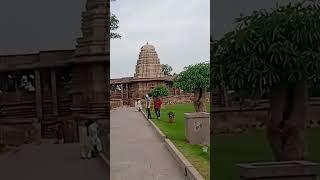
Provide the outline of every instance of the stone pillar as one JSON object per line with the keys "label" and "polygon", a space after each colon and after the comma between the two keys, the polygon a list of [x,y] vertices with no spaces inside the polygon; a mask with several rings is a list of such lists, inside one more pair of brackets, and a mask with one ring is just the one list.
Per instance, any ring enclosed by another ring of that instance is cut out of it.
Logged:
{"label": "stone pillar", "polygon": [[126,93],[126,97],[129,101],[129,92],[128,83],[126,83],[126,89],[127,95]]}
{"label": "stone pillar", "polygon": [[124,98],[124,86],[125,85],[121,84],[121,91],[122,101]]}
{"label": "stone pillar", "polygon": [[41,81],[41,77],[40,72],[39,70],[35,70],[35,81],[36,97],[36,106],[37,118],[41,121],[43,115],[42,108],[42,94]]}
{"label": "stone pillar", "polygon": [[210,118],[209,113],[202,112],[199,112],[195,113],[185,113],[185,119],[186,137],[190,144],[196,144],[205,145],[209,145],[210,143]]}
{"label": "stone pillar", "polygon": [[55,70],[51,70],[51,86],[52,100],[53,114],[56,118],[58,115],[58,109],[57,94],[56,79],[56,72]]}

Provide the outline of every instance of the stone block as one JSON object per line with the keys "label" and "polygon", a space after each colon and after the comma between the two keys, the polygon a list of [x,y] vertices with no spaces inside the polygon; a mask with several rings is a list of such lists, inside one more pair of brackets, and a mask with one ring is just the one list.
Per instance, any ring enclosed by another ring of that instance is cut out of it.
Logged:
{"label": "stone block", "polygon": [[188,140],[190,144],[194,144],[209,145],[210,141],[210,118],[209,113],[201,112],[197,112],[199,113],[185,113],[185,129],[187,140]]}
{"label": "stone block", "polygon": [[239,167],[240,179],[243,180],[318,180],[320,176],[319,177],[320,172],[320,168],[319,164],[311,162],[305,161],[284,161],[280,162],[266,162],[256,163],[240,164],[236,165]]}

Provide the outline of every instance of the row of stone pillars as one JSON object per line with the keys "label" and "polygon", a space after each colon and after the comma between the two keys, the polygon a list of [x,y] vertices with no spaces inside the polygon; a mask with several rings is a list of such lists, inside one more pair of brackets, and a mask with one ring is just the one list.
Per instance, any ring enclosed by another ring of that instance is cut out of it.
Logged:
{"label": "row of stone pillars", "polygon": [[[124,98],[129,99],[129,87],[127,83],[125,84],[121,84],[121,95],[122,99],[126,99]],[[126,90],[126,94],[124,94],[124,86]]]}

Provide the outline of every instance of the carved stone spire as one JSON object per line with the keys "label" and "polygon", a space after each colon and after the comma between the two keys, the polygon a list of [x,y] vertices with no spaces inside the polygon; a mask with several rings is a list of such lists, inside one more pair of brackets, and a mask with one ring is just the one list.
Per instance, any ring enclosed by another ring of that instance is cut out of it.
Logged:
{"label": "carved stone spire", "polygon": [[160,63],[160,59],[159,59],[156,51],[154,46],[149,44],[148,41],[141,49],[137,63],[136,68],[135,78],[153,78],[164,77],[164,73],[162,71],[162,66]]}
{"label": "carved stone spire", "polygon": [[107,0],[87,0],[86,7],[86,11],[82,13],[82,22],[81,27],[82,33],[82,37],[78,38],[77,43],[75,56],[81,56],[85,55],[86,56],[103,54],[107,54],[107,43],[109,34],[107,29],[108,25],[107,25],[109,21],[107,17],[109,12],[107,10],[109,4]]}

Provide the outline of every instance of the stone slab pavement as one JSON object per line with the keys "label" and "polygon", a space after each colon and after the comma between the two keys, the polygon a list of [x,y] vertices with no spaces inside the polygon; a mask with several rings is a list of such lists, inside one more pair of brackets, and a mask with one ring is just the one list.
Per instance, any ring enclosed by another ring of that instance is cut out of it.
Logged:
{"label": "stone slab pavement", "polygon": [[109,180],[109,167],[99,158],[87,160],[80,159],[80,149],[79,144],[42,144],[40,145],[24,145],[19,151],[7,154],[0,155],[0,179],[3,180]]}
{"label": "stone slab pavement", "polygon": [[111,162],[110,160],[111,168],[110,175],[112,180],[182,180],[186,180],[186,177],[173,157],[165,146],[164,142],[159,138],[140,112],[135,112],[135,108],[119,108],[119,109],[111,111],[111,144]]}

